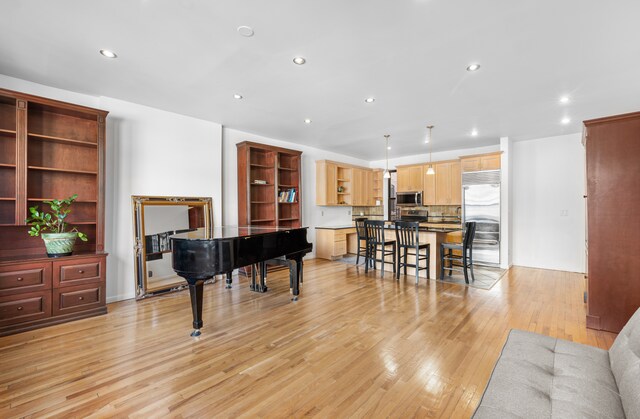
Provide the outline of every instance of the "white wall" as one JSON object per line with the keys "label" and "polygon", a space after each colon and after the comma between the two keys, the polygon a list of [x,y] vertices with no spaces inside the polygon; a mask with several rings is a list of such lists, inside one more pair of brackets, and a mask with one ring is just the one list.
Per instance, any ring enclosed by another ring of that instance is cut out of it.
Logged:
{"label": "white wall", "polygon": [[0,87],[54,99],[102,109],[109,111],[106,129],[106,193],[105,250],[110,254],[107,260],[107,302],[135,297],[131,195],[200,196],[212,197],[214,205],[214,223],[219,226],[222,221],[222,202],[221,125],[140,105],[104,97],[98,97],[72,92],[0,75]]}
{"label": "white wall", "polygon": [[222,218],[222,194],[221,190],[222,168],[221,137],[222,127],[218,124],[114,99],[101,97],[100,107],[110,112],[107,122],[107,220],[106,231],[107,249],[110,253],[107,269],[107,300],[111,301],[135,297],[134,281],[133,235],[131,195],[140,195],[213,197],[214,225],[220,225]]}
{"label": "white wall", "polygon": [[223,225],[237,225],[238,220],[237,197],[237,153],[236,144],[243,141],[249,141],[278,146],[302,151],[302,224],[309,227],[308,240],[314,244],[314,252],[307,257],[315,256],[315,231],[314,227],[318,226],[351,224],[351,207],[321,207],[315,205],[315,161],[326,159],[368,167],[370,162],[315,148],[256,135],[232,129],[223,128],[223,216]]}
{"label": "white wall", "polygon": [[585,154],[581,142],[581,133],[513,143],[513,246],[513,264],[516,265],[577,272],[584,272],[585,262],[585,210],[583,197],[585,180]]}
{"label": "white wall", "polygon": [[500,137],[501,161],[501,214],[500,237],[500,265],[502,269],[507,269],[512,266],[513,254],[512,250],[513,234],[513,218],[512,214],[513,204],[513,181],[512,177],[513,165],[513,141],[507,137]]}

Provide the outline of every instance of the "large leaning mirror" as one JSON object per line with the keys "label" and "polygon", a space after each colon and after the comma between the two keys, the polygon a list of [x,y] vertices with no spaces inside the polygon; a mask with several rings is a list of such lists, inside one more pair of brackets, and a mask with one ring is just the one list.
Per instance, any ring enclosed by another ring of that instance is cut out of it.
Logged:
{"label": "large leaning mirror", "polygon": [[212,199],[204,197],[167,197],[145,196],[132,196],[132,200],[134,220],[134,245],[136,288],[136,298],[139,299],[162,292],[180,289],[188,284],[184,279],[176,275],[172,268],[172,256],[169,237],[174,234],[187,231],[204,230],[210,236],[213,227],[212,214]]}

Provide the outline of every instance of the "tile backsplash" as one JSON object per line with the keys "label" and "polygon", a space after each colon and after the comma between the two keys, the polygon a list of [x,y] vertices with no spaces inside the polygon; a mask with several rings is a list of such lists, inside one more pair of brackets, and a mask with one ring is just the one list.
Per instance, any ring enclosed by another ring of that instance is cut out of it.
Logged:
{"label": "tile backsplash", "polygon": [[377,219],[382,220],[384,219],[384,206],[372,206],[370,207],[352,207],[352,219],[354,220],[360,217],[366,217],[373,220]]}

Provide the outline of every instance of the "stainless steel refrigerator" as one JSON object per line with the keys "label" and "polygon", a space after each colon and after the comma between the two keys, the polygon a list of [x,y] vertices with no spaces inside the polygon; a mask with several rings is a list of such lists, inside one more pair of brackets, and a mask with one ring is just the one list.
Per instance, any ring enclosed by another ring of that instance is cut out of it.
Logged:
{"label": "stainless steel refrigerator", "polygon": [[462,173],[463,203],[463,222],[476,221],[476,232],[473,247],[473,262],[483,265],[500,266],[500,201],[501,173],[499,169],[494,171],[470,172]]}

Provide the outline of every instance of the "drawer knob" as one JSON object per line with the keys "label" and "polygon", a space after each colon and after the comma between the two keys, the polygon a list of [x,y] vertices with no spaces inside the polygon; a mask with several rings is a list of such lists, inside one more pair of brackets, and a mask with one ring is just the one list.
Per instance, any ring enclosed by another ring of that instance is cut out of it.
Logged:
{"label": "drawer knob", "polygon": [[85,297],[81,296],[80,295],[79,300],[83,300],[84,298]]}
{"label": "drawer knob", "polygon": [[18,276],[17,281],[23,281],[23,277],[19,277]]}
{"label": "drawer knob", "polygon": [[23,306],[18,306],[17,309],[19,311],[23,310]]}
{"label": "drawer knob", "polygon": [[80,270],[78,271],[80,274],[84,273],[84,270]]}

